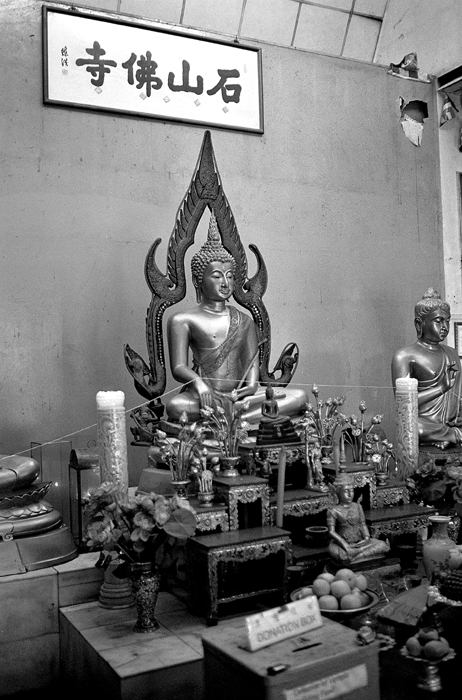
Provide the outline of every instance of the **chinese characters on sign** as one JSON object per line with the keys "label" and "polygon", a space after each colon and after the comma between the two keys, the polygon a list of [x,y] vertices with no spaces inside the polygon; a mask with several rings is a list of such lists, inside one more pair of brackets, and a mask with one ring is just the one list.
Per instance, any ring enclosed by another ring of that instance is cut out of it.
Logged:
{"label": "chinese characters on sign", "polygon": [[44,8],[45,50],[45,102],[132,113],[164,119],[201,123],[263,133],[261,94],[261,54],[257,49],[178,34],[159,29],[111,21],[106,19]]}

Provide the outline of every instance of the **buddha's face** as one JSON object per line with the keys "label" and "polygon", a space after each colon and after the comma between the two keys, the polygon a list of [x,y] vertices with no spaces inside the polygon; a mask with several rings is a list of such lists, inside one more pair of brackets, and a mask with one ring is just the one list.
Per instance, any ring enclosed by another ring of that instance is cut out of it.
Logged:
{"label": "buddha's face", "polygon": [[444,341],[447,336],[449,331],[450,313],[442,308],[437,308],[429,313],[417,326],[418,334],[420,325],[420,334],[419,336],[421,340],[434,344]]}
{"label": "buddha's face", "polygon": [[221,301],[229,299],[232,295],[234,291],[234,275],[232,262],[225,262],[213,261],[207,265],[203,274],[202,280],[200,284],[200,289],[203,299],[213,301]]}
{"label": "buddha's face", "polygon": [[338,498],[341,503],[350,504],[353,500],[354,492],[353,485],[346,484],[339,487],[338,492]]}

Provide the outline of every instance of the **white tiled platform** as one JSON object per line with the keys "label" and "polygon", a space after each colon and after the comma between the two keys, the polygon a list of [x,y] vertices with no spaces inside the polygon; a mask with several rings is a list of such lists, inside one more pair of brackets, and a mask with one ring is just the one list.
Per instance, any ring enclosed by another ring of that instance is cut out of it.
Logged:
{"label": "white tiled platform", "polygon": [[[153,633],[143,634],[132,631],[137,616],[135,608],[120,610],[106,610],[100,607],[97,602],[67,607],[60,609],[61,645],[61,674],[66,687],[68,682],[82,694],[118,700],[143,700],[149,698],[159,700],[201,700],[203,696],[203,658],[202,633],[207,629],[204,618],[192,615],[178,598],[167,592],[160,592],[156,615],[161,627]],[[225,627],[231,621],[222,620],[219,625]]]}
{"label": "white tiled platform", "polygon": [[0,576],[0,697],[27,690],[43,688],[56,680],[59,676],[59,606],[75,604],[85,601],[97,600],[103,577],[102,571],[94,566],[99,553],[90,553],[82,555],[67,563],[21,574]]}

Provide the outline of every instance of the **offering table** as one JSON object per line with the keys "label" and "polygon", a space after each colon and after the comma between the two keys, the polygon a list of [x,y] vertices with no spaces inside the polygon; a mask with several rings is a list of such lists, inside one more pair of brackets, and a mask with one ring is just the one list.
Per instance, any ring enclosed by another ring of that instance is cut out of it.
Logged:
{"label": "offering table", "polygon": [[241,599],[279,593],[283,603],[287,598],[287,567],[292,560],[290,532],[279,528],[265,526],[192,537],[187,542],[187,551],[190,570],[192,608],[205,609],[207,625],[216,625],[218,620],[218,605]]}
{"label": "offering table", "polygon": [[404,504],[406,505],[387,506],[383,508],[379,508],[365,511],[366,523],[371,533],[371,537],[378,537],[381,535],[389,536],[410,533],[415,533],[424,528],[430,526],[429,516],[435,514],[435,508],[427,506],[423,506],[415,504]]}
{"label": "offering table", "polygon": [[[242,475],[235,477],[225,477],[217,475],[213,479],[213,488],[225,501],[228,508],[229,522],[229,529],[233,530],[254,525],[270,525],[269,490],[267,480],[254,475]],[[255,522],[251,522],[253,516],[249,513],[250,509],[245,507],[251,504],[256,504],[260,501],[259,512],[254,514]],[[240,509],[238,504],[242,504]]]}

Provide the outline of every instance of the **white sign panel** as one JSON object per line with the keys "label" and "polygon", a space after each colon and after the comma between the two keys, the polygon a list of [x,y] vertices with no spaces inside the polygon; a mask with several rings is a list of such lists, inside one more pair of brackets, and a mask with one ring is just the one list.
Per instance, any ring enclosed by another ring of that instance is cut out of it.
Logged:
{"label": "white sign panel", "polygon": [[344,697],[346,694],[358,689],[367,686],[368,682],[367,668],[365,664],[361,664],[330,676],[283,692],[285,700],[332,700],[340,696]]}
{"label": "white sign panel", "polygon": [[248,639],[248,645],[251,651],[255,651],[264,647],[322,626],[323,622],[316,596],[309,596],[300,600],[290,603],[279,608],[274,608],[246,618],[246,624]]}
{"label": "white sign panel", "polygon": [[261,53],[259,49],[182,34],[154,26],[145,26],[103,15],[93,16],[82,11],[74,12],[44,7],[43,14],[44,44],[44,103],[118,112],[166,120],[182,121],[233,129],[263,133],[263,122],[261,72]]}

